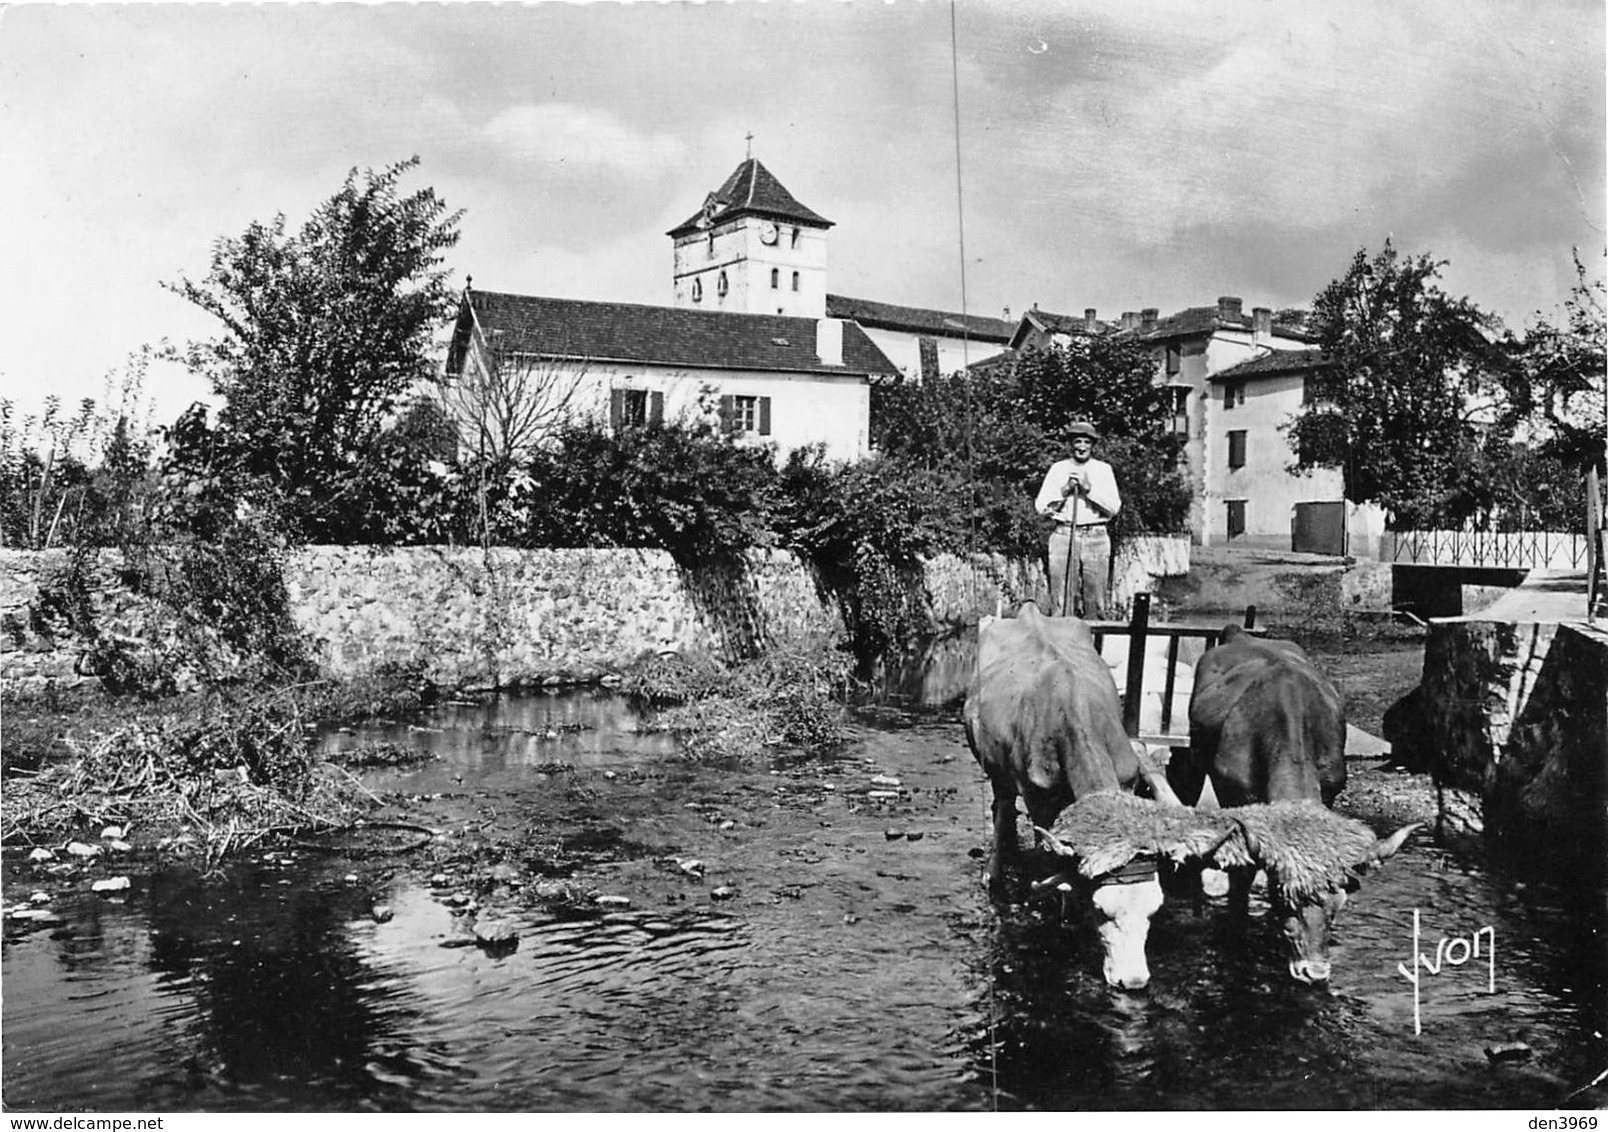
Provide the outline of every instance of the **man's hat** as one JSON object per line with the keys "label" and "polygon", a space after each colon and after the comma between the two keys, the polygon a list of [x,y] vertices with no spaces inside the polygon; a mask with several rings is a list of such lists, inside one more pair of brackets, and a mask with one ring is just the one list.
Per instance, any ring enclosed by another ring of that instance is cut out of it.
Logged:
{"label": "man's hat", "polygon": [[1073,422],[1068,430],[1068,435],[1072,437],[1082,436],[1094,440],[1100,440],[1100,435],[1090,421],[1081,419]]}

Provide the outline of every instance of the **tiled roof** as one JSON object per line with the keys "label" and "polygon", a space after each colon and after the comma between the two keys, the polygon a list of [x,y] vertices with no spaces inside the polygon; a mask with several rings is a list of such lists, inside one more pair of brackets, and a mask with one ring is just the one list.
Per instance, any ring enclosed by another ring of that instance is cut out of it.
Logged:
{"label": "tiled roof", "polygon": [[1211,375],[1209,381],[1235,380],[1265,376],[1299,373],[1328,366],[1333,362],[1318,348],[1300,350],[1273,350],[1261,356],[1242,362]]}
{"label": "tiled roof", "polygon": [[668,233],[674,237],[745,215],[758,215],[820,228],[830,227],[832,223],[798,202],[757,159],[749,158],[741,163],[720,187],[708,196],[704,207]]}
{"label": "tiled roof", "polygon": [[1150,340],[1206,334],[1220,328],[1250,329],[1252,324],[1249,315],[1242,315],[1237,321],[1218,319],[1219,309],[1216,305],[1188,308],[1160,319],[1152,329],[1141,332],[1143,337]]}
{"label": "tiled roof", "polygon": [[[899,371],[857,325],[843,323],[843,366],[824,365],[816,356],[816,319],[515,295],[477,290],[469,292],[479,328],[493,347],[515,353],[603,362],[644,363],[683,367],[858,375],[896,375]],[[471,329],[462,307],[448,361],[450,371],[460,368]]]}
{"label": "tiled roof", "polygon": [[1036,308],[1024,313],[1023,317],[1031,320],[1050,333],[1078,334],[1086,332],[1087,326],[1085,318],[1080,315],[1061,314]]}
{"label": "tiled roof", "polygon": [[1015,323],[980,315],[973,315],[904,306],[829,294],[825,297],[828,316],[847,319],[875,328],[954,337],[968,337],[974,340],[1004,343],[1010,339]]}
{"label": "tiled roof", "polygon": [[[1013,348],[1019,348],[1031,338],[1034,331],[1051,335],[1083,335],[1089,333],[1084,316],[1055,313],[1035,307],[1023,313],[1022,319],[1016,324],[1010,342]],[[1101,334],[1114,330],[1116,326],[1096,320],[1094,333]]]}
{"label": "tiled roof", "polygon": [[[1138,332],[1145,340],[1150,341],[1205,335],[1219,329],[1251,330],[1253,326],[1251,314],[1243,311],[1238,319],[1220,319],[1218,305],[1191,307],[1160,319],[1150,330]],[[1272,328],[1274,333],[1281,337],[1302,341],[1313,341],[1312,336],[1298,326],[1275,323]]]}

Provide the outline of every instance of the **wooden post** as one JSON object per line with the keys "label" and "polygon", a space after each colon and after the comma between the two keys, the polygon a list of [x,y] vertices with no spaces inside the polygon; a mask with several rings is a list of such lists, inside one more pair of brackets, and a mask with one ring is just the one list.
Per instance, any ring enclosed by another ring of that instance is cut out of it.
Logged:
{"label": "wooden post", "polygon": [[1587,590],[1587,623],[1593,623],[1598,605],[1602,598],[1603,579],[1608,569],[1604,563],[1603,558],[1608,542],[1601,530],[1602,502],[1597,469],[1594,464],[1588,468],[1586,478]]}
{"label": "wooden post", "polygon": [[1243,628],[1250,630],[1255,629],[1256,612],[1257,612],[1255,604],[1251,604],[1246,607],[1243,624]]}
{"label": "wooden post", "polygon": [[1129,647],[1123,697],[1123,724],[1125,732],[1131,737],[1138,737],[1143,694],[1144,666],[1150,607],[1150,593],[1141,592],[1134,596],[1132,614],[1129,627]]}

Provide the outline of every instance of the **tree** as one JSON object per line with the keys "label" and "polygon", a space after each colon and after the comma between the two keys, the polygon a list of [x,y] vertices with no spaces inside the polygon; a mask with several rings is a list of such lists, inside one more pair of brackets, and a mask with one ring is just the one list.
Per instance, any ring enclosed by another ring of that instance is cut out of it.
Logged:
{"label": "tree", "polygon": [[458,423],[463,446],[477,459],[495,465],[506,464],[573,421],[576,397],[587,376],[588,366],[533,355],[493,350],[485,367],[466,365],[461,375],[441,380],[437,395],[448,418]]}
{"label": "tree", "polygon": [[1029,556],[1042,552],[1043,530],[1032,504],[1048,464],[1067,448],[1066,428],[1076,419],[1089,418],[1106,437],[1101,454],[1115,466],[1125,500],[1114,530],[1115,536],[1182,529],[1190,497],[1178,467],[1180,441],[1169,432],[1170,393],[1156,382],[1156,364],[1149,347],[1131,337],[1105,335],[982,365],[919,385],[874,386],[871,431],[878,450],[927,484],[936,522],[948,544]]}
{"label": "tree", "polygon": [[1574,256],[1576,281],[1566,302],[1562,326],[1543,318],[1524,339],[1521,358],[1529,380],[1535,412],[1535,439],[1543,452],[1571,467],[1582,468],[1596,461],[1600,467],[1608,434],[1608,360],[1605,356],[1605,344],[1608,340],[1608,313],[1605,309],[1603,280],[1590,280],[1576,249]]}
{"label": "tree", "polygon": [[186,358],[224,400],[211,446],[229,465],[223,470],[242,489],[276,506],[303,537],[342,541],[387,467],[382,439],[387,421],[405,394],[430,376],[434,333],[452,309],[442,254],[457,242],[459,217],[429,187],[404,195],[398,185],[419,162],[415,157],[377,172],[350,170],[341,189],[318,206],[300,229],[290,231],[283,213],[267,224],[252,222],[240,236],[215,242],[207,275],[198,282],[182,279],[168,288],[220,321],[224,333],[213,341],[191,345]]}
{"label": "tree", "polygon": [[1315,299],[1311,326],[1333,365],[1312,379],[1314,394],[1290,424],[1297,470],[1338,465],[1343,471],[1347,499],[1381,505],[1397,526],[1459,524],[1493,502],[1489,454],[1507,444],[1529,408],[1524,383],[1509,355],[1493,338],[1494,322],[1466,299],[1448,296],[1437,283],[1442,264],[1427,256],[1401,256],[1388,240],[1375,257],[1359,249],[1345,275],[1329,284]]}

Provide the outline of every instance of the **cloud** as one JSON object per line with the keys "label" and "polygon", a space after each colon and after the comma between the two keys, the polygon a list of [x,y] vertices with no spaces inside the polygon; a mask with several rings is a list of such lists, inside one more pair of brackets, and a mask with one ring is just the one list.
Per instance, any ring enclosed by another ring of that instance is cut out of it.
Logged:
{"label": "cloud", "polygon": [[607,111],[560,103],[533,105],[527,104],[511,107],[497,114],[480,131],[485,141],[505,157],[555,172],[656,175],[666,166],[682,161],[685,149],[679,140],[666,134],[637,132]]}

